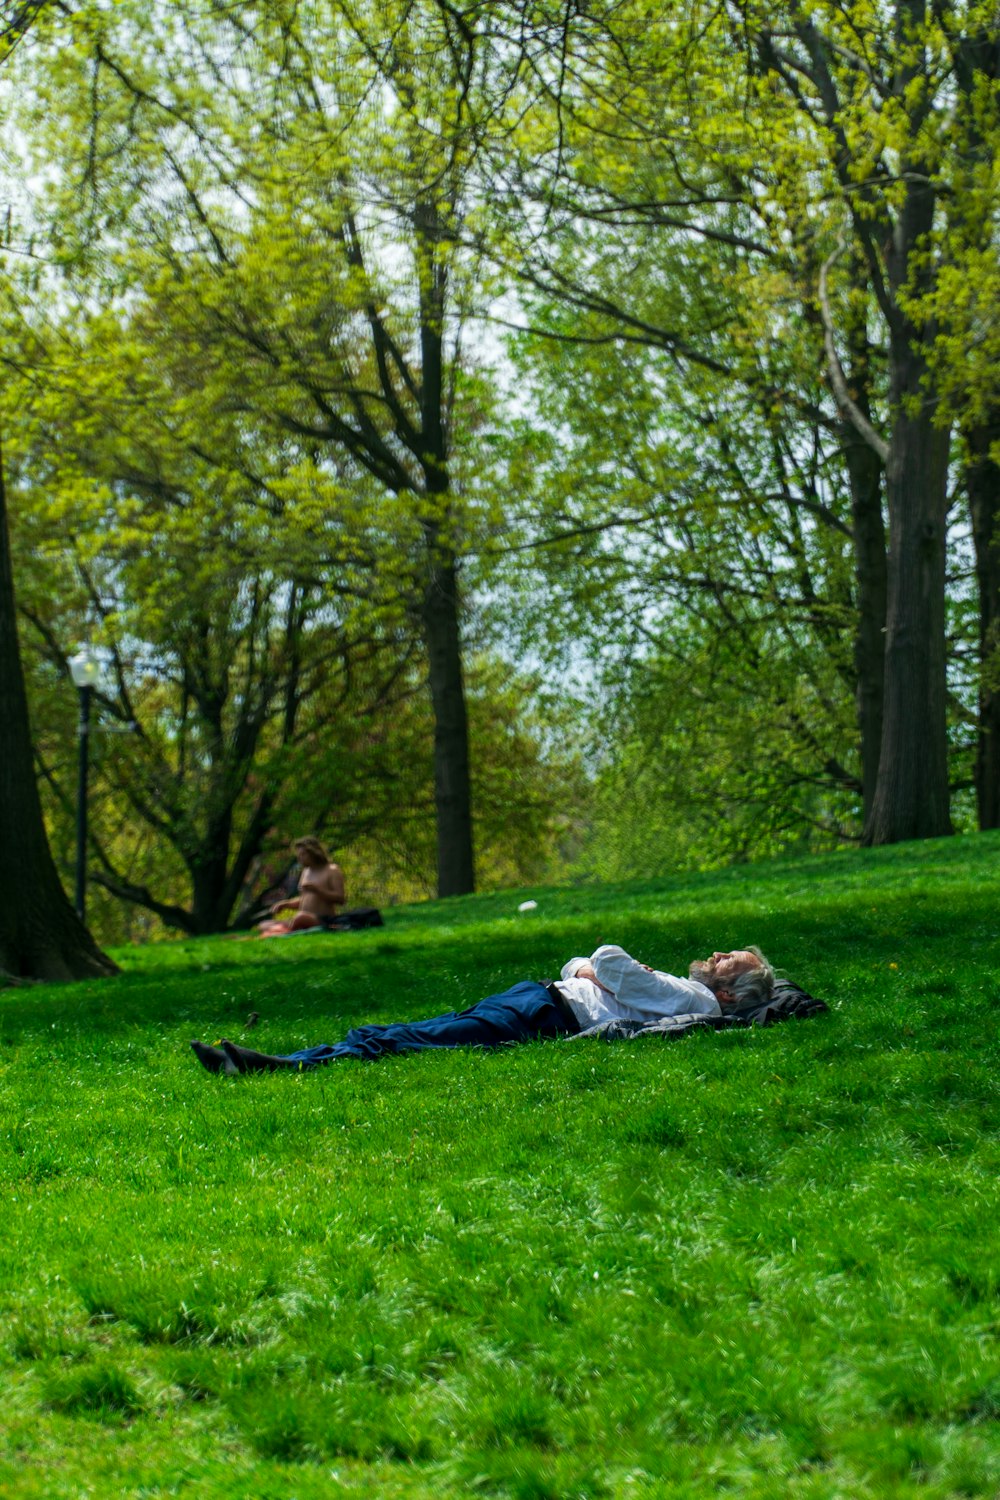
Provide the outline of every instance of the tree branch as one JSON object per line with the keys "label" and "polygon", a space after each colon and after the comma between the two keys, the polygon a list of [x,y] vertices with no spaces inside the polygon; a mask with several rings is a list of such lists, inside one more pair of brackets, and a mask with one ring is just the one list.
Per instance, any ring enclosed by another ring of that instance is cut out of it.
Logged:
{"label": "tree branch", "polygon": [[829,301],[827,284],[829,270],[845,249],[845,245],[843,240],[822,265],[819,276],[819,301],[824,333],[824,343],[828,372],[838,406],[843,415],[875,452],[884,465],[889,462],[890,446],[876,431],[852,398],[835,343],[833,320]]}

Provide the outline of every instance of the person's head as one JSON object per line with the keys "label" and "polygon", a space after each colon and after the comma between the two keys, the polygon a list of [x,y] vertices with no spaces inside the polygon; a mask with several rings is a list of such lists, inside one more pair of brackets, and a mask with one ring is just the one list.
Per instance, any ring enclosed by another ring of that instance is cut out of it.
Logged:
{"label": "person's head", "polygon": [[706,960],[692,962],[689,968],[689,977],[711,989],[720,1003],[732,1006],[756,1003],[763,1004],[771,997],[775,979],[774,970],[758,948],[750,947],[745,949],[715,952]]}
{"label": "person's head", "polygon": [[329,857],[323,846],[315,837],[309,836],[294,840],[293,849],[297,858],[302,865],[313,868],[324,867],[330,863]]}

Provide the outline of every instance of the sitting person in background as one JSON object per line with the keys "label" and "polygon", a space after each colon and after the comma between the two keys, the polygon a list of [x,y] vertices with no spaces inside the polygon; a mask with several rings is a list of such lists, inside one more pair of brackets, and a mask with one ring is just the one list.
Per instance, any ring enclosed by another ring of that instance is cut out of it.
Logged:
{"label": "sitting person in background", "polygon": [[[331,860],[320,842],[315,837],[304,837],[294,841],[293,850],[302,867],[298,883],[298,896],[281,898],[272,909],[272,919],[261,923],[258,929],[264,937],[272,937],[323,925],[323,918],[334,918],[346,899],[344,876],[339,866]],[[287,918],[279,915],[288,912]]]}
{"label": "sitting person in background", "polygon": [[688,980],[654,970],[631,958],[621,947],[601,946],[589,959],[574,959],[564,966],[559,982],[523,981],[464,1010],[414,1022],[363,1025],[350,1030],[342,1042],[320,1045],[280,1056],[247,1049],[225,1038],[211,1046],[194,1039],[190,1046],[208,1072],[229,1074],[311,1069],[343,1058],[375,1059],[390,1054],[437,1048],[482,1047],[576,1035],[611,1018],[647,1020],[676,1015],[722,1015],[722,1006],[744,1005],[755,999],[764,1004],[774,988],[774,971],[757,949],[716,952],[708,959],[691,963]]}

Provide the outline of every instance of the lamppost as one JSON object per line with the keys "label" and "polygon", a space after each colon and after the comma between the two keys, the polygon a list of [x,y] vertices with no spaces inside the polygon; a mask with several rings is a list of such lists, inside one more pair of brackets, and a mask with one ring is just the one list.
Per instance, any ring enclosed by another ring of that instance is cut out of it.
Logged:
{"label": "lamppost", "polygon": [[69,662],[69,669],[74,683],[79,691],[79,711],[78,732],[79,748],[78,771],[76,875],[75,908],[82,923],[85,919],[86,853],[87,821],[87,790],[89,755],[90,709],[91,691],[99,680],[101,671],[100,662],[89,645],[84,645]]}

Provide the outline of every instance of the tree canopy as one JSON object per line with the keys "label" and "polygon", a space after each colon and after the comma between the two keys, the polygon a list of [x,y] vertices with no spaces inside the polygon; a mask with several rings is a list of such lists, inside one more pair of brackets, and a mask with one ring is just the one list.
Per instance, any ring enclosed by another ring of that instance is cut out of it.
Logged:
{"label": "tree canopy", "polygon": [[276,846],[311,823],[411,890],[459,894],[485,879],[724,861],[811,843],[885,842],[1000,822],[1000,451],[993,357],[1000,27],[990,6],[930,2],[685,6],[618,0],[577,9],[526,0],[442,5],[438,0],[184,0],[170,5],[79,1],[11,11],[3,79],[9,200],[3,339],[19,604],[46,817],[64,836],[71,804],[54,703],[74,634],[95,633],[113,670],[101,704],[109,735],[99,768],[91,863],[105,890],[193,932],[226,926]]}

